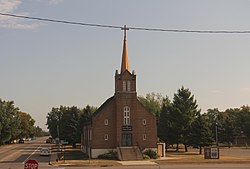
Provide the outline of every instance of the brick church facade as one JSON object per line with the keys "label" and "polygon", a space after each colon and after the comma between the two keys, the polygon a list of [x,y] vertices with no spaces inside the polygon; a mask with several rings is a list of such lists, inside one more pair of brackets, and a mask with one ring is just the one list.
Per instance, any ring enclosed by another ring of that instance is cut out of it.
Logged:
{"label": "brick church facade", "polygon": [[119,156],[122,147],[137,147],[140,151],[140,152],[146,149],[152,149],[156,150],[157,146],[157,133],[156,120],[153,114],[147,111],[145,107],[141,104],[137,97],[136,86],[136,76],[133,70],[131,74],[129,69],[128,54],[126,38],[126,31],[125,29],[124,37],[121,68],[121,71],[116,70],[115,75],[115,91],[114,96],[111,97],[104,102],[93,115],[88,123],[84,124],[82,137],[81,142],[82,151],[89,153],[92,158],[96,158],[100,154],[106,153],[111,150],[117,151]]}

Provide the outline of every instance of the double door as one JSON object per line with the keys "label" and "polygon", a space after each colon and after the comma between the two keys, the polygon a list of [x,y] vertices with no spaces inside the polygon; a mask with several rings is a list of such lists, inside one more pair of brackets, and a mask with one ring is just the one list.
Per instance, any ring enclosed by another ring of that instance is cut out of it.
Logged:
{"label": "double door", "polygon": [[132,146],[132,133],[122,133],[122,146]]}

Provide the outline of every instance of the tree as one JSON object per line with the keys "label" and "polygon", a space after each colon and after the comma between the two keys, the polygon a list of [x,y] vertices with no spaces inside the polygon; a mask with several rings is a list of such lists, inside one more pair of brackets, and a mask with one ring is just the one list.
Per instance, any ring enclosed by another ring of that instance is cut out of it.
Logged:
{"label": "tree", "polygon": [[34,136],[36,137],[49,136],[49,132],[41,130],[43,129],[38,126],[36,126],[35,129]]}
{"label": "tree", "polygon": [[[195,120],[195,116],[199,113],[200,113],[200,110],[198,110],[198,106],[196,101],[188,88],[186,89],[182,86],[177,92],[174,96],[172,105],[172,109],[170,113],[172,117],[173,123],[178,130],[178,138],[177,140],[184,144],[185,148],[185,152],[187,152],[187,145],[190,139],[190,134],[192,127],[192,125]],[[178,147],[177,145],[177,149],[178,151]]]}
{"label": "tree", "polygon": [[26,137],[30,137],[34,136],[35,131],[35,127],[34,126],[35,120],[27,113],[26,113],[19,111],[19,108],[14,106],[14,101],[5,101],[1,99],[0,100],[0,144],[9,143],[16,139]]}
{"label": "tree", "polygon": [[79,118],[80,112],[81,110],[74,106],[72,107],[66,107],[65,111],[63,112],[62,117],[60,123],[61,123],[63,132],[61,132],[60,139],[62,139],[68,141],[70,144],[75,145],[75,143],[79,142],[80,140],[80,135],[77,135],[77,130]]}
{"label": "tree", "polygon": [[221,113],[218,109],[219,108],[215,108],[213,109],[208,109],[206,114],[207,118],[208,121],[210,125],[210,129],[212,132],[213,137],[217,144],[218,140],[215,139],[219,137],[216,137],[216,131],[218,136],[218,128],[220,125],[219,118],[218,118]]}
{"label": "tree", "polygon": [[90,120],[93,114],[97,109],[97,107],[93,107],[93,106],[88,105],[81,111],[78,123],[78,135],[80,135],[83,131],[83,127],[86,122]]}
{"label": "tree", "polygon": [[249,113],[247,114],[246,115],[246,121],[243,128],[244,133],[246,134],[249,139],[250,135],[250,113]]}
{"label": "tree", "polygon": [[61,108],[52,108],[52,109],[48,114],[46,117],[47,117],[47,124],[46,122],[47,127],[49,130],[49,132],[53,138],[56,138],[60,136],[60,133],[58,133],[62,131],[62,129],[60,123],[59,123],[63,113],[62,110],[65,108],[62,106],[59,107]]}
{"label": "tree", "polygon": [[146,94],[146,97],[140,96],[138,97],[139,101],[143,104],[148,111],[152,113],[157,117],[159,117],[159,114],[162,106],[163,100],[163,98],[161,94],[157,93],[158,94],[151,92],[153,93],[150,93]]}
{"label": "tree", "polygon": [[225,111],[220,111],[216,108],[214,109],[208,109],[207,113],[208,119],[211,125],[210,126],[210,127],[213,132],[213,136],[217,142],[215,143],[227,143],[229,147],[234,141],[234,140],[238,132],[240,135],[241,128],[239,124],[241,124],[242,123],[236,120],[239,119],[239,115],[240,109],[228,109]]}
{"label": "tree", "polygon": [[228,147],[230,147],[232,143],[233,143],[237,133],[237,127],[235,125],[235,117],[236,113],[235,109],[228,109],[224,112],[221,112],[220,116],[220,126],[219,130],[220,138],[220,142],[229,144],[228,145]]}
{"label": "tree", "polygon": [[5,101],[0,99],[0,144],[2,144],[11,140],[12,139],[17,137],[19,133],[18,129],[19,125],[19,121],[17,116],[18,110],[19,109],[14,106],[14,102],[12,101]]}
{"label": "tree", "polygon": [[178,121],[178,116],[175,116],[172,105],[171,103],[167,104],[164,104],[162,107],[159,120],[158,134],[159,138],[163,140],[167,145],[167,148],[169,144],[177,144],[177,152],[178,150],[178,145],[180,142],[179,136],[180,134],[180,127]]}
{"label": "tree", "polygon": [[239,133],[243,132],[247,137],[250,137],[250,107],[248,106],[242,106],[240,109],[240,111],[237,117],[237,124],[240,124],[239,128],[241,129],[237,131],[239,132],[237,133]]}
{"label": "tree", "polygon": [[192,129],[190,133],[190,137],[189,144],[195,146],[199,146],[200,151],[199,152],[201,155],[202,153],[202,147],[207,146],[212,144],[214,140],[213,138],[212,131],[211,131],[209,123],[208,118],[206,115],[206,114],[201,115],[199,111],[195,119],[195,120],[192,125]]}
{"label": "tree", "polygon": [[70,107],[62,106],[58,107],[60,108],[52,108],[52,110],[48,113],[47,118],[47,125],[50,133],[53,138],[57,138],[57,137],[61,140],[65,140],[71,144],[74,145],[78,142],[80,141],[80,134],[82,130],[83,123],[87,121],[92,115],[96,108],[88,105],[84,109],[80,109],[75,106]]}
{"label": "tree", "polygon": [[157,126],[158,126],[160,113],[163,105],[165,104],[169,104],[170,102],[170,101],[166,95],[165,99],[160,93],[155,93],[154,92],[146,94],[146,97],[140,96],[138,98],[139,100],[149,112],[153,113],[156,117],[157,122]]}
{"label": "tree", "polygon": [[29,137],[33,137],[35,132],[35,126],[34,128],[35,121],[30,115],[30,114],[24,112],[20,112],[20,110],[17,114],[19,119],[20,119],[20,132],[19,137],[22,138]]}

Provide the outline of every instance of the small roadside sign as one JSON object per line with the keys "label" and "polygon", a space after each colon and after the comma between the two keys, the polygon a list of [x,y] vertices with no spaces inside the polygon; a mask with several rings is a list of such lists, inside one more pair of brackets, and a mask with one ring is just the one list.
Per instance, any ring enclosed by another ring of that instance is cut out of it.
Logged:
{"label": "small roadside sign", "polygon": [[219,159],[219,148],[217,147],[205,147],[204,150],[204,158],[207,159]]}
{"label": "small roadside sign", "polygon": [[26,161],[24,165],[24,169],[38,169],[38,162],[39,161],[35,160],[29,159],[31,160]]}
{"label": "small roadside sign", "polygon": [[211,159],[219,159],[219,148],[217,147],[211,147]]}

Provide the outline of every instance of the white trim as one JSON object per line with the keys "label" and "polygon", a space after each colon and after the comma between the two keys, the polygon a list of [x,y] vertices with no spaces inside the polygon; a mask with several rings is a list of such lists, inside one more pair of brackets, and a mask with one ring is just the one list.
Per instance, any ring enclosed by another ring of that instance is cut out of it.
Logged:
{"label": "white trim", "polygon": [[130,107],[129,106],[125,106],[124,109],[124,125],[130,125]]}
{"label": "white trim", "polygon": [[105,134],[104,136],[104,140],[107,141],[109,138],[108,134]]}
{"label": "white trim", "polygon": [[105,119],[104,124],[105,125],[107,126],[108,124],[108,119]]}

